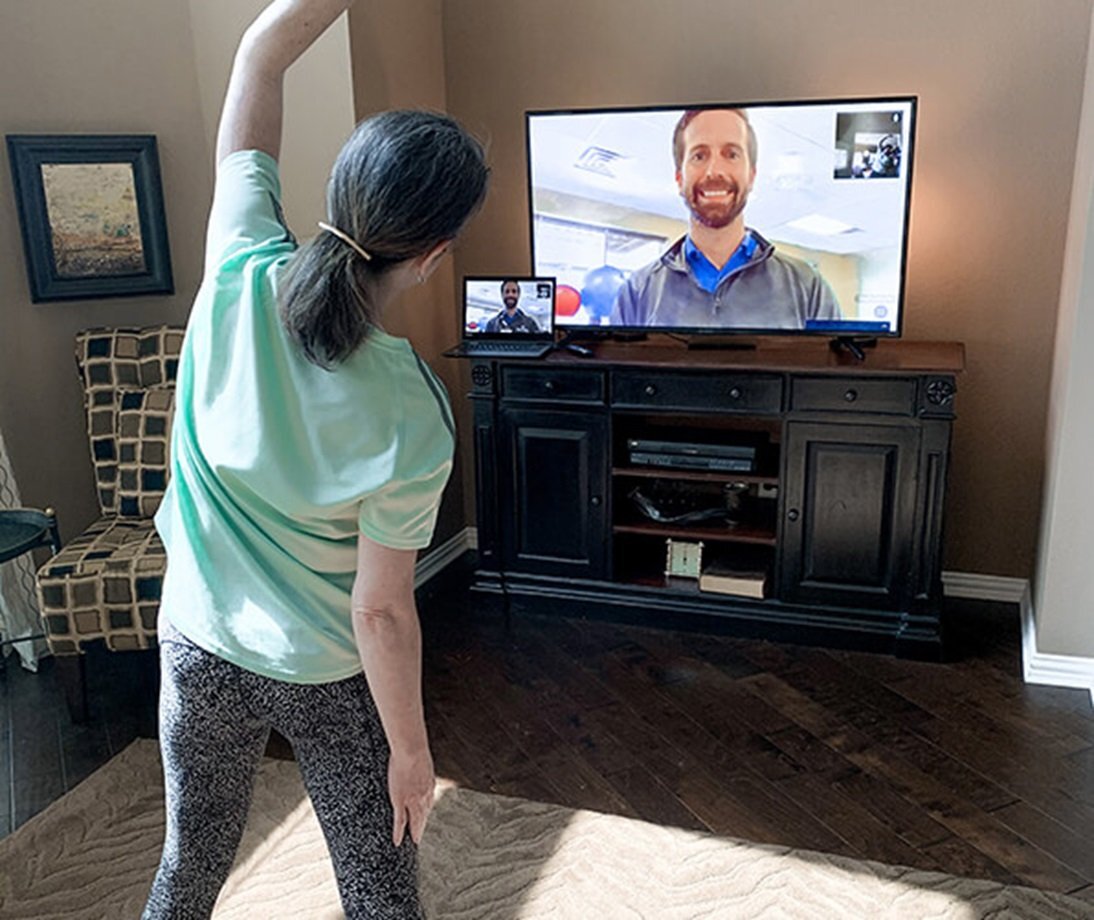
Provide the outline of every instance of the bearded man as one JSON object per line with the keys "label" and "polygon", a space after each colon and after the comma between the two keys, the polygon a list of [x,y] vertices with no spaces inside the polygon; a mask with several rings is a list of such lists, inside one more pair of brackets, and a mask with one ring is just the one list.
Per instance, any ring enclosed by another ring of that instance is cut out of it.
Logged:
{"label": "bearded man", "polygon": [[512,279],[504,279],[500,286],[503,308],[486,323],[484,331],[488,333],[537,333],[541,330],[535,320],[523,312],[519,307],[522,292],[519,281]]}
{"label": "bearded man", "polygon": [[842,317],[832,290],[816,270],[806,262],[781,252],[744,222],[744,209],[756,178],[757,140],[745,111],[740,109],[694,109],[685,111],[672,135],[676,185],[689,213],[689,231],[666,250],[657,260],[633,273],[621,287],[613,307],[612,326],[652,326],[702,329],[723,327],[761,332],[774,329],[804,329],[808,320],[838,320]]}

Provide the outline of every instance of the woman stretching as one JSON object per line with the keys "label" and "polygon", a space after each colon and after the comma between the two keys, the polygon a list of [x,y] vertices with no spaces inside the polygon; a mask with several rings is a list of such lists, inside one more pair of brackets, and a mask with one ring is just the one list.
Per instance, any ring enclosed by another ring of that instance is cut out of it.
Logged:
{"label": "woman stretching", "polygon": [[421,639],[413,595],[415,551],[428,545],[453,458],[453,420],[442,385],[407,343],[380,328],[383,311],[402,291],[427,279],[485,195],[487,171],[481,146],[448,117],[420,112],[390,112],[361,123],[336,159],[327,189],[327,218],[314,240],[299,247],[282,220],[278,167],[282,114],[282,78],[287,69],[351,4],[353,0],[277,0],[247,29],[235,58],[218,133],[216,188],[208,226],[204,278],[190,317],[178,371],[170,485],[155,522],[169,554],[159,624],[161,658],[160,736],[166,787],[167,830],[162,858],[145,910],[146,918],[208,917],[233,861],[242,834],[257,768],[272,727],[290,741],[329,847],[345,912],[349,918],[419,918],[416,852],[432,802],[434,776],[421,699]]}

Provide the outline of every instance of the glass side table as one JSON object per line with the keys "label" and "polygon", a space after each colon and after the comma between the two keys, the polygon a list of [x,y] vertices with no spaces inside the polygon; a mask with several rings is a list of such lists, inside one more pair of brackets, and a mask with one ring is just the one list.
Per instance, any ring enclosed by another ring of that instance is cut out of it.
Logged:
{"label": "glass side table", "polygon": [[61,546],[55,512],[50,507],[44,511],[25,509],[0,510],[0,564],[38,547],[49,545],[55,555],[60,552]]}
{"label": "glass side table", "polygon": [[[36,548],[49,545],[54,556],[61,551],[61,544],[55,512],[50,507],[44,511],[24,508],[18,509],[0,510],[0,563],[4,563]],[[45,634],[38,634],[12,639],[0,639],[0,647],[12,643],[43,638]]]}

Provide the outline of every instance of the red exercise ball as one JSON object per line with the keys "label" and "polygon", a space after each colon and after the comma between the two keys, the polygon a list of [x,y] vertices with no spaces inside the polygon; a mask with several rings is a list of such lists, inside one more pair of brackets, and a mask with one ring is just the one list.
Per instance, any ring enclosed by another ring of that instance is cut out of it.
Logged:
{"label": "red exercise ball", "polygon": [[576,289],[568,285],[558,285],[556,289],[555,304],[555,310],[556,316],[574,316],[581,305],[581,295]]}

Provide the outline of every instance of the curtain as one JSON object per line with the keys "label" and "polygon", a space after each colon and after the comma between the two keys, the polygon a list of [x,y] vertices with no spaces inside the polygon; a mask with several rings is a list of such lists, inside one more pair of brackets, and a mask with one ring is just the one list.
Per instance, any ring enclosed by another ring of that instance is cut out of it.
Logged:
{"label": "curtain", "polygon": [[[16,640],[42,632],[36,594],[35,568],[30,552],[0,565],[0,639],[7,641]],[[9,509],[22,507],[3,436],[0,431],[0,509]],[[3,655],[7,656],[13,648],[18,654],[24,667],[32,671],[37,671],[37,661],[45,651],[46,646],[44,640],[25,640],[3,645]]]}

